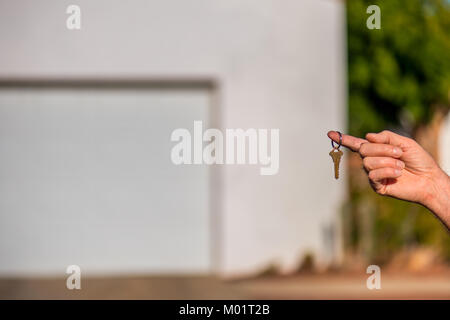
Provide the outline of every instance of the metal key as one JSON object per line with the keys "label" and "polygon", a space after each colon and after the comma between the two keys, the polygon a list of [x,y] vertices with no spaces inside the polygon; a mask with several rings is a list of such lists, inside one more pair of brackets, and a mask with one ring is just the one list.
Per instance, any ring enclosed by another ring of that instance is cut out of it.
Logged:
{"label": "metal key", "polygon": [[339,143],[336,147],[333,140],[331,140],[331,144],[333,149],[331,151],[329,154],[332,158],[333,159],[334,167],[335,179],[338,179],[339,177],[339,166],[341,158],[343,154],[344,153],[340,150],[340,146],[341,148],[343,138],[342,134],[338,131],[337,132],[339,135]]}
{"label": "metal key", "polygon": [[333,148],[333,149],[329,154],[332,158],[334,165],[334,173],[335,179],[338,179],[339,177],[339,166],[341,158],[343,154],[344,153],[340,150],[336,148]]}

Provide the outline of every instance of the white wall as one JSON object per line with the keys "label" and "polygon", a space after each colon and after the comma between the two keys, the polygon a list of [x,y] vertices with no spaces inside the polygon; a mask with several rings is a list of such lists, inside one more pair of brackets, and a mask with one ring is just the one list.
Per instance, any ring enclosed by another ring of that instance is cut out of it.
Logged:
{"label": "white wall", "polygon": [[220,210],[210,214],[220,216],[220,241],[216,249],[220,257],[219,266],[224,275],[253,272],[274,261],[286,270],[294,268],[302,254],[308,249],[326,260],[323,229],[334,222],[345,191],[344,179],[334,181],[329,153],[330,145],[326,133],[330,128],[345,131],[345,90],[344,9],[342,1],[322,0],[236,0],[216,1],[200,0],[182,1],[168,0],[100,1],[76,0],[82,11],[82,30],[70,31],[65,28],[65,8],[74,1],[0,1],[0,77],[49,77],[82,78],[86,77],[195,79],[200,77],[217,80],[221,97],[218,102],[220,125],[227,128],[280,128],[280,170],[277,176],[259,176],[257,167],[229,166],[222,168],[220,187]]}
{"label": "white wall", "polygon": [[174,127],[191,128],[194,120],[203,120],[207,126],[211,99],[209,89],[136,90],[126,89],[105,90],[90,88],[83,90],[42,88],[44,89],[0,89],[0,218],[0,274],[21,275],[31,274],[42,275],[57,274],[73,264],[79,265],[86,275],[113,273],[203,273],[211,271],[210,245],[209,173],[206,166],[175,167],[170,160],[171,147],[169,138]]}

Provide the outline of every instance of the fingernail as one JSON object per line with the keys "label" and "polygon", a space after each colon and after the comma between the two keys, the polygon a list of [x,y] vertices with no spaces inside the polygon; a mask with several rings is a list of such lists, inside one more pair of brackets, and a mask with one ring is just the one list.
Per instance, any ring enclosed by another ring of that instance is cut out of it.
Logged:
{"label": "fingernail", "polygon": [[397,167],[401,169],[404,169],[405,167],[405,165],[403,161],[398,160],[396,163]]}
{"label": "fingernail", "polygon": [[394,175],[400,175],[401,174],[401,170],[399,169],[395,169],[394,173],[396,174]]}
{"label": "fingernail", "polygon": [[399,148],[395,147],[394,149],[393,147],[393,154],[397,156],[401,154],[402,150]]}

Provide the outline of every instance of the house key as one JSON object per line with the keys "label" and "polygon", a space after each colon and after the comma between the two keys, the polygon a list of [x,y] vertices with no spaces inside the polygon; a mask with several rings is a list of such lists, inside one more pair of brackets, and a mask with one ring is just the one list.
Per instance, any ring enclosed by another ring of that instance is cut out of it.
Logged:
{"label": "house key", "polygon": [[335,179],[338,179],[339,177],[339,166],[341,158],[343,154],[343,152],[339,149],[342,144],[342,134],[338,131],[337,131],[339,135],[339,145],[337,146],[336,147],[333,140],[331,140],[331,143],[333,148],[329,154],[332,158],[334,165],[334,173]]}

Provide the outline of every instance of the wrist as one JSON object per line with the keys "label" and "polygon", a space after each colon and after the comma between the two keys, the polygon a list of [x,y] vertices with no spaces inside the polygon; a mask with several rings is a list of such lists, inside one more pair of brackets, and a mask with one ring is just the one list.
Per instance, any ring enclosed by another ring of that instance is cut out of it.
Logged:
{"label": "wrist", "polygon": [[450,178],[443,170],[438,167],[436,171],[432,176],[428,185],[425,191],[426,195],[424,199],[421,203],[431,211],[450,229]]}

